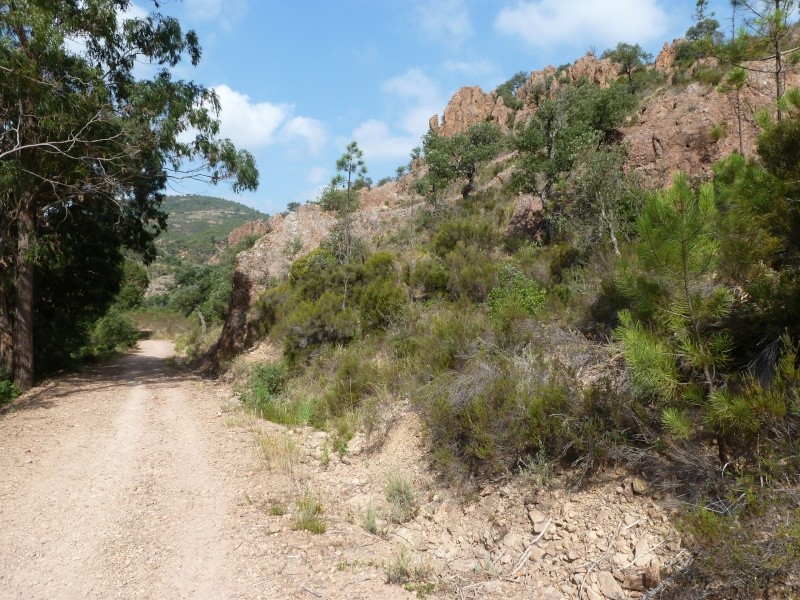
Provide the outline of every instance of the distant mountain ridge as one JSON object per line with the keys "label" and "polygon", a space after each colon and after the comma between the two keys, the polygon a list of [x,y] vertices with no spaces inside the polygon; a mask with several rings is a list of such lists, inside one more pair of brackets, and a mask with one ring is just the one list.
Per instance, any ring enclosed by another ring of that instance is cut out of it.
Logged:
{"label": "distant mountain ridge", "polygon": [[168,214],[167,230],[162,233],[156,241],[160,256],[164,258],[170,257],[197,263],[207,262],[220,250],[227,246],[230,233],[245,223],[269,219],[269,215],[240,203],[215,197],[199,195],[166,196],[161,209]]}

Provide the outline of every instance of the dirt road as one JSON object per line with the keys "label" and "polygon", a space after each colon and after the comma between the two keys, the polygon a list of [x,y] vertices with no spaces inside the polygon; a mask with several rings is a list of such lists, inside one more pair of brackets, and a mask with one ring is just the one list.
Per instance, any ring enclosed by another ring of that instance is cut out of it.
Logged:
{"label": "dirt road", "polygon": [[[463,502],[458,489],[446,490],[426,467],[431,462],[419,418],[400,403],[398,417],[374,450],[362,433],[350,442],[346,456],[332,452],[329,434],[309,428],[288,428],[244,414],[226,386],[209,383],[170,367],[171,343],[145,340],[136,353],[78,374],[56,379],[26,394],[0,421],[0,600],[107,599],[406,599],[423,592],[439,598],[573,598],[579,595],[580,580],[590,564],[603,566],[587,576],[591,597],[619,597],[630,597],[614,579],[635,581],[645,567],[673,564],[683,552],[664,510],[653,499],[629,493],[631,483],[614,474],[583,491],[567,490],[557,482],[546,488],[528,478],[488,484],[469,502]],[[420,511],[402,525],[390,522],[385,486],[398,474],[412,484]],[[310,495],[322,502],[325,533],[317,536],[297,525],[300,501]],[[363,517],[371,510],[377,517],[370,533]],[[622,563],[628,571],[613,575]]]}
{"label": "dirt road", "polygon": [[224,427],[219,416],[220,400],[203,383],[169,368],[164,359],[173,352],[170,342],[144,341],[137,352],[109,365],[101,366],[35,390],[0,422],[0,598],[240,598],[240,567],[233,554],[237,527],[236,508],[242,494],[236,478],[253,466],[236,432]]}

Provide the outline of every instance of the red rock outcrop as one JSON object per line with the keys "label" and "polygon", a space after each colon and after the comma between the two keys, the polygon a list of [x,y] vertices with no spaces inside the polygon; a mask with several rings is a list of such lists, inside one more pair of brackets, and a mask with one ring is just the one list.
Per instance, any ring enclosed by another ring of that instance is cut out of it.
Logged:
{"label": "red rock outcrop", "polygon": [[546,237],[546,220],[542,199],[531,195],[523,195],[518,197],[513,212],[506,229],[506,235],[511,238],[519,238],[532,239],[538,242],[543,242]]}
{"label": "red rock outcrop", "polygon": [[[739,149],[739,136],[734,95],[720,92],[708,85],[693,83],[683,89],[670,89],[656,95],[644,102],[636,117],[636,124],[621,129],[628,151],[628,166],[638,172],[645,187],[656,188],[670,185],[675,172],[682,171],[694,176],[711,174],[712,163]],[[760,110],[774,106],[774,82],[770,74],[750,72],[747,86],[741,93],[742,117],[742,140],[745,155],[754,155],[759,130],[754,117]],[[797,71],[787,73],[787,87],[800,85]]]}
{"label": "red rock outcrop", "polygon": [[677,53],[677,45],[684,40],[678,39],[671,43],[665,43],[655,61],[654,68],[658,71],[666,73],[670,72]]}
{"label": "red rock outcrop", "polygon": [[233,247],[246,237],[256,235],[260,237],[267,234],[270,230],[270,222],[266,220],[260,221],[253,221],[245,223],[241,226],[235,229],[229,234],[228,241],[228,246]]}
{"label": "red rock outcrop", "polygon": [[434,115],[430,120],[431,129],[445,136],[449,136],[466,131],[470,126],[487,121],[494,122],[504,131],[508,131],[508,123],[511,112],[504,104],[503,100],[494,93],[486,93],[478,86],[460,88],[449,101],[439,124],[438,116]]}

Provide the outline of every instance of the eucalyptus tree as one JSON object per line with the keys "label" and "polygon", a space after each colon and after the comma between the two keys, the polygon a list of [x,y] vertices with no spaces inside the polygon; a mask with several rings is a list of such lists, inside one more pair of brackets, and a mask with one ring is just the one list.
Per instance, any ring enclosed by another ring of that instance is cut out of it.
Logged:
{"label": "eucalyptus tree", "polygon": [[[177,20],[154,12],[142,18],[127,18],[130,0],[10,0],[0,4],[0,264],[4,270],[0,275],[0,332],[11,332],[13,357],[6,342],[0,346],[0,364],[13,365],[15,380],[21,389],[33,385],[33,316],[35,272],[41,264],[59,253],[59,220],[74,219],[111,223],[120,242],[152,259],[154,238],[166,224],[166,216],[159,208],[169,178],[199,178],[215,183],[232,177],[234,190],[255,189],[259,178],[253,157],[219,136],[219,101],[213,90],[190,81],[176,80],[169,71],[185,58],[196,66],[202,53],[194,31],[183,32]],[[138,79],[133,68],[140,62],[151,63],[156,73],[149,79]]]}

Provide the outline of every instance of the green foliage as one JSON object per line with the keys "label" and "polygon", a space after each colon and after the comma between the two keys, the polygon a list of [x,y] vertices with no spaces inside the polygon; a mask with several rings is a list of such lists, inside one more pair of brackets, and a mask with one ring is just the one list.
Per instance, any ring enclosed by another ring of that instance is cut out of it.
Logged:
{"label": "green foliage", "polygon": [[685,593],[697,592],[707,595],[710,591],[717,597],[733,598],[782,597],[796,587],[796,575],[800,567],[800,516],[796,508],[796,499],[787,493],[760,489],[751,482],[742,481],[736,486],[743,490],[740,497],[750,500],[734,504],[730,510],[721,511],[711,503],[708,507],[698,506],[683,516],[681,522],[684,537],[692,548],[695,557],[690,566],[667,589],[668,595],[673,587]]}
{"label": "green foliage", "polygon": [[[720,248],[717,225],[720,219],[712,186],[704,184],[698,192],[692,190],[686,177],[678,174],[670,190],[650,196],[638,223],[640,240],[634,248],[638,264],[624,267],[620,285],[633,301],[634,310],[619,313],[620,325],[616,331],[633,383],[640,394],[654,402],[660,408],[662,424],[666,431],[677,438],[688,439],[699,424],[685,409],[699,406],[701,414],[707,414],[721,392],[722,374],[730,362],[733,338],[722,326],[733,308],[730,292],[712,279],[719,265]],[[713,434],[713,429],[705,428],[706,435]],[[722,447],[725,441],[717,438]]]}
{"label": "green foliage", "polygon": [[128,258],[123,262],[123,276],[120,289],[115,300],[115,305],[122,310],[129,310],[140,307],[144,299],[144,295],[149,283],[146,269],[140,263]]}
{"label": "green foliage", "polygon": [[418,508],[418,504],[415,492],[411,483],[401,476],[392,476],[387,483],[385,490],[386,499],[389,505],[389,509],[387,517],[390,522],[399,524],[404,523],[412,519],[416,516]]}
{"label": "green foliage", "polygon": [[102,353],[131,348],[135,346],[139,338],[139,333],[132,319],[116,309],[110,309],[95,325],[92,334],[92,342]]}
{"label": "green foliage", "polygon": [[522,102],[515,97],[516,92],[524,85],[528,78],[528,73],[522,71],[518,72],[508,80],[497,87],[495,92],[499,97],[503,99],[505,106],[513,110],[519,110],[522,106]]}
{"label": "green foliage", "polygon": [[444,258],[445,268],[448,274],[447,290],[451,300],[468,299],[474,302],[484,302],[495,284],[497,272],[497,265],[490,253],[473,245],[466,245],[460,241]]}
{"label": "green foliage", "polygon": [[719,68],[705,67],[700,69],[699,69],[693,73],[693,79],[698,82],[707,85],[715,87],[721,83],[725,75]]}
{"label": "green foliage", "polygon": [[495,227],[487,218],[480,216],[476,217],[457,217],[444,221],[431,241],[432,250],[441,257],[445,256],[456,248],[458,244],[473,246],[482,250],[489,250],[496,247],[498,235]]}
{"label": "green foliage", "polygon": [[202,312],[207,322],[211,324],[222,322],[227,314],[229,300],[232,289],[232,263],[215,265],[188,265],[181,267],[175,272],[174,287],[169,295],[168,306],[180,314],[187,316],[198,310]]}
{"label": "green foliage", "polygon": [[326,398],[326,410],[329,417],[339,417],[349,412],[354,412],[360,405],[366,397],[376,392],[376,383],[378,379],[378,372],[364,353],[354,349],[347,348],[338,353],[338,365],[330,381]]}
{"label": "green foliage", "polygon": [[414,288],[422,290],[426,297],[431,297],[446,290],[448,278],[448,273],[442,260],[439,257],[425,256],[415,263],[410,279],[410,285]]}
{"label": "green foliage", "polygon": [[359,308],[363,321],[363,326],[370,330],[383,329],[396,320],[403,310],[407,302],[407,298],[405,290],[397,281],[395,277],[382,277],[371,280],[359,293]]}
{"label": "green foliage", "polygon": [[[623,86],[613,86],[603,89],[588,84],[563,86],[554,97],[545,99],[532,119],[515,136],[515,146],[521,153],[518,171],[514,174],[513,188],[542,195],[548,201],[551,189],[562,175],[570,171],[579,157],[589,151],[599,148],[600,144],[610,136],[635,105],[635,97]],[[549,211],[553,208],[545,204]]]}
{"label": "green foliage", "polygon": [[474,189],[476,176],[480,165],[497,155],[501,148],[501,131],[496,125],[487,122],[471,126],[467,131],[449,136],[443,136],[432,130],[426,134],[423,145],[425,161],[428,166],[428,192],[435,200],[452,182],[465,178],[466,182],[461,191],[463,199],[467,199]]}
{"label": "green foliage", "polygon": [[528,316],[535,316],[544,304],[546,297],[546,292],[536,281],[526,276],[518,266],[512,263],[505,266],[500,272],[497,286],[493,288],[488,297],[489,315],[491,319],[498,319],[509,310],[511,305],[516,305]]}
{"label": "green foliage", "polygon": [[297,507],[297,515],[293,525],[293,529],[308,531],[313,534],[321,534],[326,532],[326,526],[320,517],[323,512],[323,507],[321,501],[314,495],[307,492],[305,495],[297,499],[296,503]]}
{"label": "green foliage", "polygon": [[644,68],[646,62],[652,60],[652,55],[644,51],[639,44],[634,45],[621,42],[613,49],[606,50],[602,55],[602,58],[609,58],[620,65],[622,73],[626,75],[628,79],[630,92],[633,93],[637,90],[633,75]]}
{"label": "green foliage", "polygon": [[0,372],[0,408],[6,404],[10,403],[19,396],[20,392],[13,382],[6,378]]}

